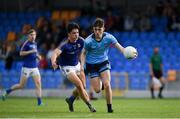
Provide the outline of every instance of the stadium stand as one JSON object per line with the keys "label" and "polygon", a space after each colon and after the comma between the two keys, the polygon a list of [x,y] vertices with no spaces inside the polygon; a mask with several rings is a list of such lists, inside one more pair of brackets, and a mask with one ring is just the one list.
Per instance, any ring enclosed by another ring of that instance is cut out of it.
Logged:
{"label": "stadium stand", "polygon": [[[136,26],[140,26],[137,21],[141,21],[140,16],[132,17],[137,15],[136,13],[128,14],[130,13],[125,13],[131,20],[133,24],[133,28],[127,31],[120,27],[124,25],[119,16],[123,14],[118,11],[112,9],[107,9],[107,11],[103,14],[107,14],[103,18],[107,21],[108,17],[107,13],[111,10],[112,14],[111,18],[108,20],[114,20],[107,23],[112,23],[111,26],[106,26],[108,27],[107,31],[112,33],[118,40],[123,46],[131,45],[137,48],[138,52],[138,58],[135,60],[128,60],[124,58],[121,54],[119,56],[117,49],[111,48],[109,53],[111,62],[112,72],[127,72],[129,76],[129,81],[128,85],[129,89],[137,89],[142,90],[147,89],[149,81],[149,59],[153,52],[153,47],[159,46],[162,55],[164,66],[164,73],[166,74],[171,70],[180,70],[180,64],[179,60],[180,54],[180,34],[177,29],[170,27],[173,23],[171,23],[171,16],[168,16],[168,14],[162,15],[152,14],[154,15],[147,15],[151,25],[151,29],[142,30]],[[19,44],[16,42],[20,42],[24,37],[19,38],[24,35],[23,28],[28,26],[27,30],[32,26],[38,29],[38,45],[40,50],[46,55],[50,48],[50,44],[54,43],[58,46],[60,39],[64,39],[64,29],[67,22],[72,20],[78,22],[80,25],[84,34],[82,34],[85,38],[90,31],[90,25],[95,18],[93,11],[88,11],[88,9],[84,9],[81,13],[78,9],[73,10],[71,9],[55,9],[51,11],[31,12],[0,12],[1,25],[0,26],[0,42],[5,44],[8,41],[15,41],[18,53]],[[42,81],[43,88],[59,88],[63,83],[63,79],[60,73],[51,71],[50,66],[46,69],[41,69]],[[16,81],[20,78],[8,79],[13,75],[10,70],[10,77],[6,77],[5,61],[1,57],[0,64],[0,70],[2,74],[3,87],[8,88],[11,80]],[[18,73],[21,69],[22,63],[19,58],[15,57],[13,64],[12,71],[17,71]],[[125,78],[120,77],[120,84],[118,81],[118,86],[124,90],[126,83],[125,84]],[[112,77],[112,88],[116,88],[117,83],[115,79],[117,77]],[[28,85],[28,88],[32,88],[34,85]],[[89,89],[89,81],[87,81],[87,86]],[[141,76],[135,76],[138,72]],[[123,19],[125,23],[126,21],[125,16]],[[56,28],[54,30],[53,27],[55,24]]]}

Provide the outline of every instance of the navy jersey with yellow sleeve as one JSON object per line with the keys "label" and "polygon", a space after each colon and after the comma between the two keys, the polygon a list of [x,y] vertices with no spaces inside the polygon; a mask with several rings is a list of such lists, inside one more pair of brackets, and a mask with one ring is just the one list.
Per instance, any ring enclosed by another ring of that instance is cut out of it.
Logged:
{"label": "navy jersey with yellow sleeve", "polygon": [[[23,56],[23,67],[31,68],[35,68],[38,67],[37,57],[37,53],[35,52],[33,53],[31,53],[27,55]],[[36,42],[31,42],[27,40],[23,43],[23,44],[21,48],[21,51],[29,51],[35,49],[37,50],[37,46]]]}
{"label": "navy jersey with yellow sleeve", "polygon": [[77,42],[72,43],[67,40],[66,40],[59,45],[58,49],[62,51],[62,54],[61,52],[59,60],[58,62],[60,66],[76,66],[78,64],[79,60],[79,56],[82,51],[82,50],[84,46],[84,39],[81,37],[80,37],[75,41]]}

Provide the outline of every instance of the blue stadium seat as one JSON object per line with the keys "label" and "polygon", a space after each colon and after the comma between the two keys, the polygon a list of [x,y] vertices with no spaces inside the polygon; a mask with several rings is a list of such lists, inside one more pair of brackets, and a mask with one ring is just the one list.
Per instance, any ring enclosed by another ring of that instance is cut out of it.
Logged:
{"label": "blue stadium seat", "polygon": [[3,14],[1,11],[0,16],[1,20],[6,19],[8,16],[8,14],[3,12]]}
{"label": "blue stadium seat", "polygon": [[171,32],[167,34],[167,40],[171,41],[175,40],[176,36],[175,38],[175,33]]}
{"label": "blue stadium seat", "polygon": [[5,68],[5,61],[4,60],[0,60],[0,71],[3,71]]}
{"label": "blue stadium seat", "polygon": [[130,39],[132,39],[134,41],[133,39],[139,39],[139,35],[138,32],[133,32],[131,33],[130,34]]}
{"label": "blue stadium seat", "polygon": [[121,35],[121,39],[120,37],[121,41],[123,41],[129,40],[129,32],[122,32]]}
{"label": "blue stadium seat", "polygon": [[10,83],[10,79],[6,77],[3,77],[2,82],[2,87],[5,89],[10,88],[11,84]]}
{"label": "blue stadium seat", "polygon": [[14,68],[18,71],[21,71],[22,65],[23,67],[23,62],[19,61],[17,62],[16,63],[16,67]]}
{"label": "blue stadium seat", "polygon": [[111,87],[112,89],[117,88],[116,85],[114,78],[112,77],[111,81],[110,84],[111,82]]}
{"label": "blue stadium seat", "polygon": [[17,13],[17,16],[18,20],[23,19],[25,18],[25,14],[21,12]]}
{"label": "blue stadium seat", "polygon": [[157,34],[158,41],[159,39],[160,41],[166,39],[166,34],[163,32],[161,32]]}
{"label": "blue stadium seat", "polygon": [[139,39],[142,40],[146,40],[147,36],[148,38],[148,33],[146,32],[142,32],[140,33],[139,34]]}
{"label": "blue stadium seat", "polygon": [[178,33],[180,32],[176,33],[176,39],[179,40],[180,40],[180,33]]}
{"label": "blue stadium seat", "polygon": [[29,77],[27,83],[26,84],[26,88],[31,89],[35,88],[34,80],[31,78],[33,77]]}
{"label": "blue stadium seat", "polygon": [[15,12],[11,12],[13,13],[8,13],[8,18],[10,19],[14,19],[12,20],[16,19],[17,15]]}
{"label": "blue stadium seat", "polygon": [[129,87],[131,89],[137,90],[140,89],[140,80],[139,79],[135,77],[131,77]]}
{"label": "blue stadium seat", "polygon": [[126,89],[126,81],[125,77],[119,77],[119,81],[120,79],[119,84],[119,89]]}
{"label": "blue stadium seat", "polygon": [[46,75],[53,76],[54,72],[53,70],[49,69],[44,72]]}

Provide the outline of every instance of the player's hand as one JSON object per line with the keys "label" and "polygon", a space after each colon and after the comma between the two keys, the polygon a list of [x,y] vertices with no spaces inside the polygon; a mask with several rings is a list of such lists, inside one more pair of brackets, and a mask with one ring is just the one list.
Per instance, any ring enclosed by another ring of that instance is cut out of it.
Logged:
{"label": "player's hand", "polygon": [[52,62],[52,66],[54,70],[58,68],[58,66],[56,62]]}
{"label": "player's hand", "polygon": [[138,54],[139,53],[135,52],[133,54],[134,56],[133,57],[134,59],[137,58]]}

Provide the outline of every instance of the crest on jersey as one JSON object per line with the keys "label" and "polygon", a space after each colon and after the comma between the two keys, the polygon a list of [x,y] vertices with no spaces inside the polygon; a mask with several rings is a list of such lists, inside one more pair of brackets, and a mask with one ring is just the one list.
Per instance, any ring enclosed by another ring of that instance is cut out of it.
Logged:
{"label": "crest on jersey", "polygon": [[35,45],[31,45],[28,47],[32,48],[36,48],[36,46]]}
{"label": "crest on jersey", "polygon": [[78,48],[80,48],[82,46],[79,44],[77,44]]}

